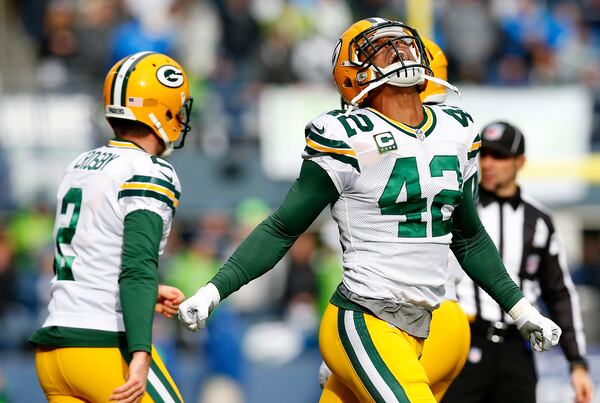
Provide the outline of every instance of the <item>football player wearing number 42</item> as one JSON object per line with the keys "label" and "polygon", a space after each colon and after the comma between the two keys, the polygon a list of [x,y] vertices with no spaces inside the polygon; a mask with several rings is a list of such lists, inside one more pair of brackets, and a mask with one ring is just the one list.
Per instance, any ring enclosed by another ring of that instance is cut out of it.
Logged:
{"label": "football player wearing number 42", "polygon": [[[428,383],[436,400],[441,401],[449,386],[464,367],[470,349],[470,330],[468,318],[457,302],[456,288],[465,275],[458,264],[454,264],[455,260],[454,255],[450,252],[449,259],[449,265],[446,274],[445,293],[444,298],[439,307],[433,311],[429,334],[425,341],[420,359],[428,379]],[[430,39],[422,37],[434,77],[446,80],[448,62],[441,48]],[[438,83],[428,82],[426,89],[419,94],[423,104],[443,104],[447,97],[447,90],[445,86]],[[322,389],[331,375],[330,371],[323,361],[319,369],[319,383]]]}
{"label": "football player wearing number 42", "polygon": [[181,395],[152,344],[152,325],[155,312],[171,318],[185,297],[179,289],[158,284],[158,257],[165,247],[181,192],[178,178],[172,166],[161,157],[182,146],[189,129],[189,118],[192,101],[186,76],[180,65],[167,55],[151,52],[140,52],[120,60],[109,72],[104,85],[105,114],[116,136],[105,146],[83,153],[68,166],[58,190],[55,230],[55,276],[52,281],[48,318],[29,340],[36,346],[36,364],[39,382],[49,402],[139,402],[182,402]]}
{"label": "football player wearing number 42", "polygon": [[400,22],[370,17],[355,23],[343,33],[333,53],[333,77],[341,96],[351,107],[346,111],[331,111],[314,118],[305,128],[306,147],[302,155],[304,161],[298,178],[277,210],[253,231],[206,286],[179,306],[179,317],[191,331],[204,326],[209,314],[219,302],[251,280],[270,270],[327,205],[339,227],[344,269],[341,283],[332,297],[321,323],[319,338],[321,354],[332,373],[323,390],[320,402],[436,402],[419,359],[424,340],[428,335],[431,313],[443,300],[448,254],[451,249],[467,274],[493,297],[516,322],[522,335],[540,352],[558,343],[561,329],[525,300],[520,290],[507,274],[497,250],[479,221],[471,192],[478,168],[477,159],[480,140],[470,116],[462,110],[442,105],[423,105],[418,95],[430,81],[453,87],[433,76],[422,40],[414,29]]}

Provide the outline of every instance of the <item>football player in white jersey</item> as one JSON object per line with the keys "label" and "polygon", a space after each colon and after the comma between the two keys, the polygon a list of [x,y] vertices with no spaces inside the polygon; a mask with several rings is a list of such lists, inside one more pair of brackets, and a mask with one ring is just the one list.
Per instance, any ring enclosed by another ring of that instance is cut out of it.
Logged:
{"label": "football player in white jersey", "polygon": [[456,107],[423,105],[418,95],[429,81],[450,85],[432,75],[422,40],[414,29],[400,22],[377,18],[370,18],[354,23],[342,35],[333,53],[333,77],[341,97],[352,106],[346,111],[331,111],[314,118],[305,128],[306,146],[302,155],[304,160],[299,176],[279,208],[253,231],[212,279],[179,307],[179,318],[192,330],[202,327],[216,304],[246,283],[271,269],[327,205],[331,207],[332,215],[338,226],[343,252],[343,278],[322,319],[319,337],[321,354],[332,372],[321,397],[321,402],[436,402],[419,359],[431,320],[431,313],[443,299],[448,255],[451,248],[464,270],[516,320],[522,333],[538,351],[547,349],[558,342],[560,329],[525,300],[517,285],[508,276],[495,247],[479,221],[473,201],[472,186],[478,166],[477,153],[480,142],[470,115]]}
{"label": "football player in white jersey", "polygon": [[29,340],[36,345],[36,363],[39,381],[49,402],[98,402],[102,401],[135,402],[182,402],[181,395],[152,345],[152,323],[155,310],[170,318],[184,297],[180,290],[158,284],[158,258],[165,247],[181,192],[179,180],[172,166],[161,157],[182,146],[190,129],[189,120],[192,101],[186,74],[178,63],[167,55],[151,52],[139,52],[116,63],[108,73],[104,86],[105,115],[116,136],[106,145],[79,155],[67,168],[58,191],[55,230],[55,258],[48,318]]}
{"label": "football player in white jersey", "polygon": [[[457,301],[456,287],[464,275],[463,271],[459,269],[457,264],[450,264],[446,273],[445,296],[439,307],[433,311],[429,335],[425,341],[420,359],[427,376],[430,387],[437,402],[441,400],[451,383],[458,375],[465,364],[470,346],[470,329],[468,319]],[[430,64],[431,69],[435,77],[447,80],[447,59],[440,47],[434,42],[426,37],[422,37]],[[447,98],[446,87],[441,84],[429,82],[425,90],[420,93],[420,98],[424,104],[443,104]],[[332,373],[323,361],[319,370],[319,381],[322,389]],[[448,258],[455,261],[452,252]]]}

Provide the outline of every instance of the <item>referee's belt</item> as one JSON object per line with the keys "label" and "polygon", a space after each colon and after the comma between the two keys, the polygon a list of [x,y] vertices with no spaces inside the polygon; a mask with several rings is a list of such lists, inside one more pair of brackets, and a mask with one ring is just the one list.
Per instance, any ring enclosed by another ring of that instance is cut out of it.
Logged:
{"label": "referee's belt", "polygon": [[494,343],[502,343],[508,340],[518,339],[521,340],[522,338],[518,330],[516,325],[507,323],[500,321],[488,321],[477,317],[471,324],[471,331],[480,334],[484,334],[488,340]]}

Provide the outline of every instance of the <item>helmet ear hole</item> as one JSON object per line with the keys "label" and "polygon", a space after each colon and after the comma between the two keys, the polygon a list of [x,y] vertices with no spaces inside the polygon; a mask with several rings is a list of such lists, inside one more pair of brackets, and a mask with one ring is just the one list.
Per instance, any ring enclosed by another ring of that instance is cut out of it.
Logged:
{"label": "helmet ear hole", "polygon": [[167,121],[170,121],[173,117],[173,116],[170,110],[167,110],[166,115]]}
{"label": "helmet ear hole", "polygon": [[352,82],[350,78],[346,77],[343,83],[344,86],[348,88],[351,88],[352,86]]}

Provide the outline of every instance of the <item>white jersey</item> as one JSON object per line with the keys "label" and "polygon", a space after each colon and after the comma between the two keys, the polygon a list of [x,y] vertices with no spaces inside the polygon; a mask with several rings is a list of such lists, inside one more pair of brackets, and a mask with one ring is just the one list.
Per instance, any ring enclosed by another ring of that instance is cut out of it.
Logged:
{"label": "white jersey", "polygon": [[458,301],[457,290],[458,286],[465,277],[465,273],[459,263],[452,251],[449,255],[447,272],[446,276],[445,293],[444,299],[452,301]]}
{"label": "white jersey", "polygon": [[340,194],[332,209],[332,216],[338,225],[343,252],[343,284],[350,292],[366,298],[419,306],[430,310],[436,307],[444,296],[444,288],[451,235],[451,218],[454,208],[461,201],[463,184],[477,172],[480,141],[470,116],[459,108],[443,105],[424,105],[424,121],[419,126],[413,127],[394,121],[371,108],[353,110],[347,117],[342,111],[334,111],[320,115],[306,126],[306,145],[303,157],[319,164],[329,175]]}
{"label": "white jersey", "polygon": [[55,275],[51,284],[51,299],[49,305],[49,316],[42,327],[58,326],[111,331],[125,331],[120,303],[118,279],[121,271],[121,259],[125,216],[136,210],[147,210],[157,214],[163,219],[163,232],[159,253],[164,249],[171,227],[172,219],[179,202],[180,184],[172,166],[164,160],[149,154],[129,141],[111,140],[108,145],[83,153],[68,166],[57,194],[57,209],[54,233],[55,241]]}

